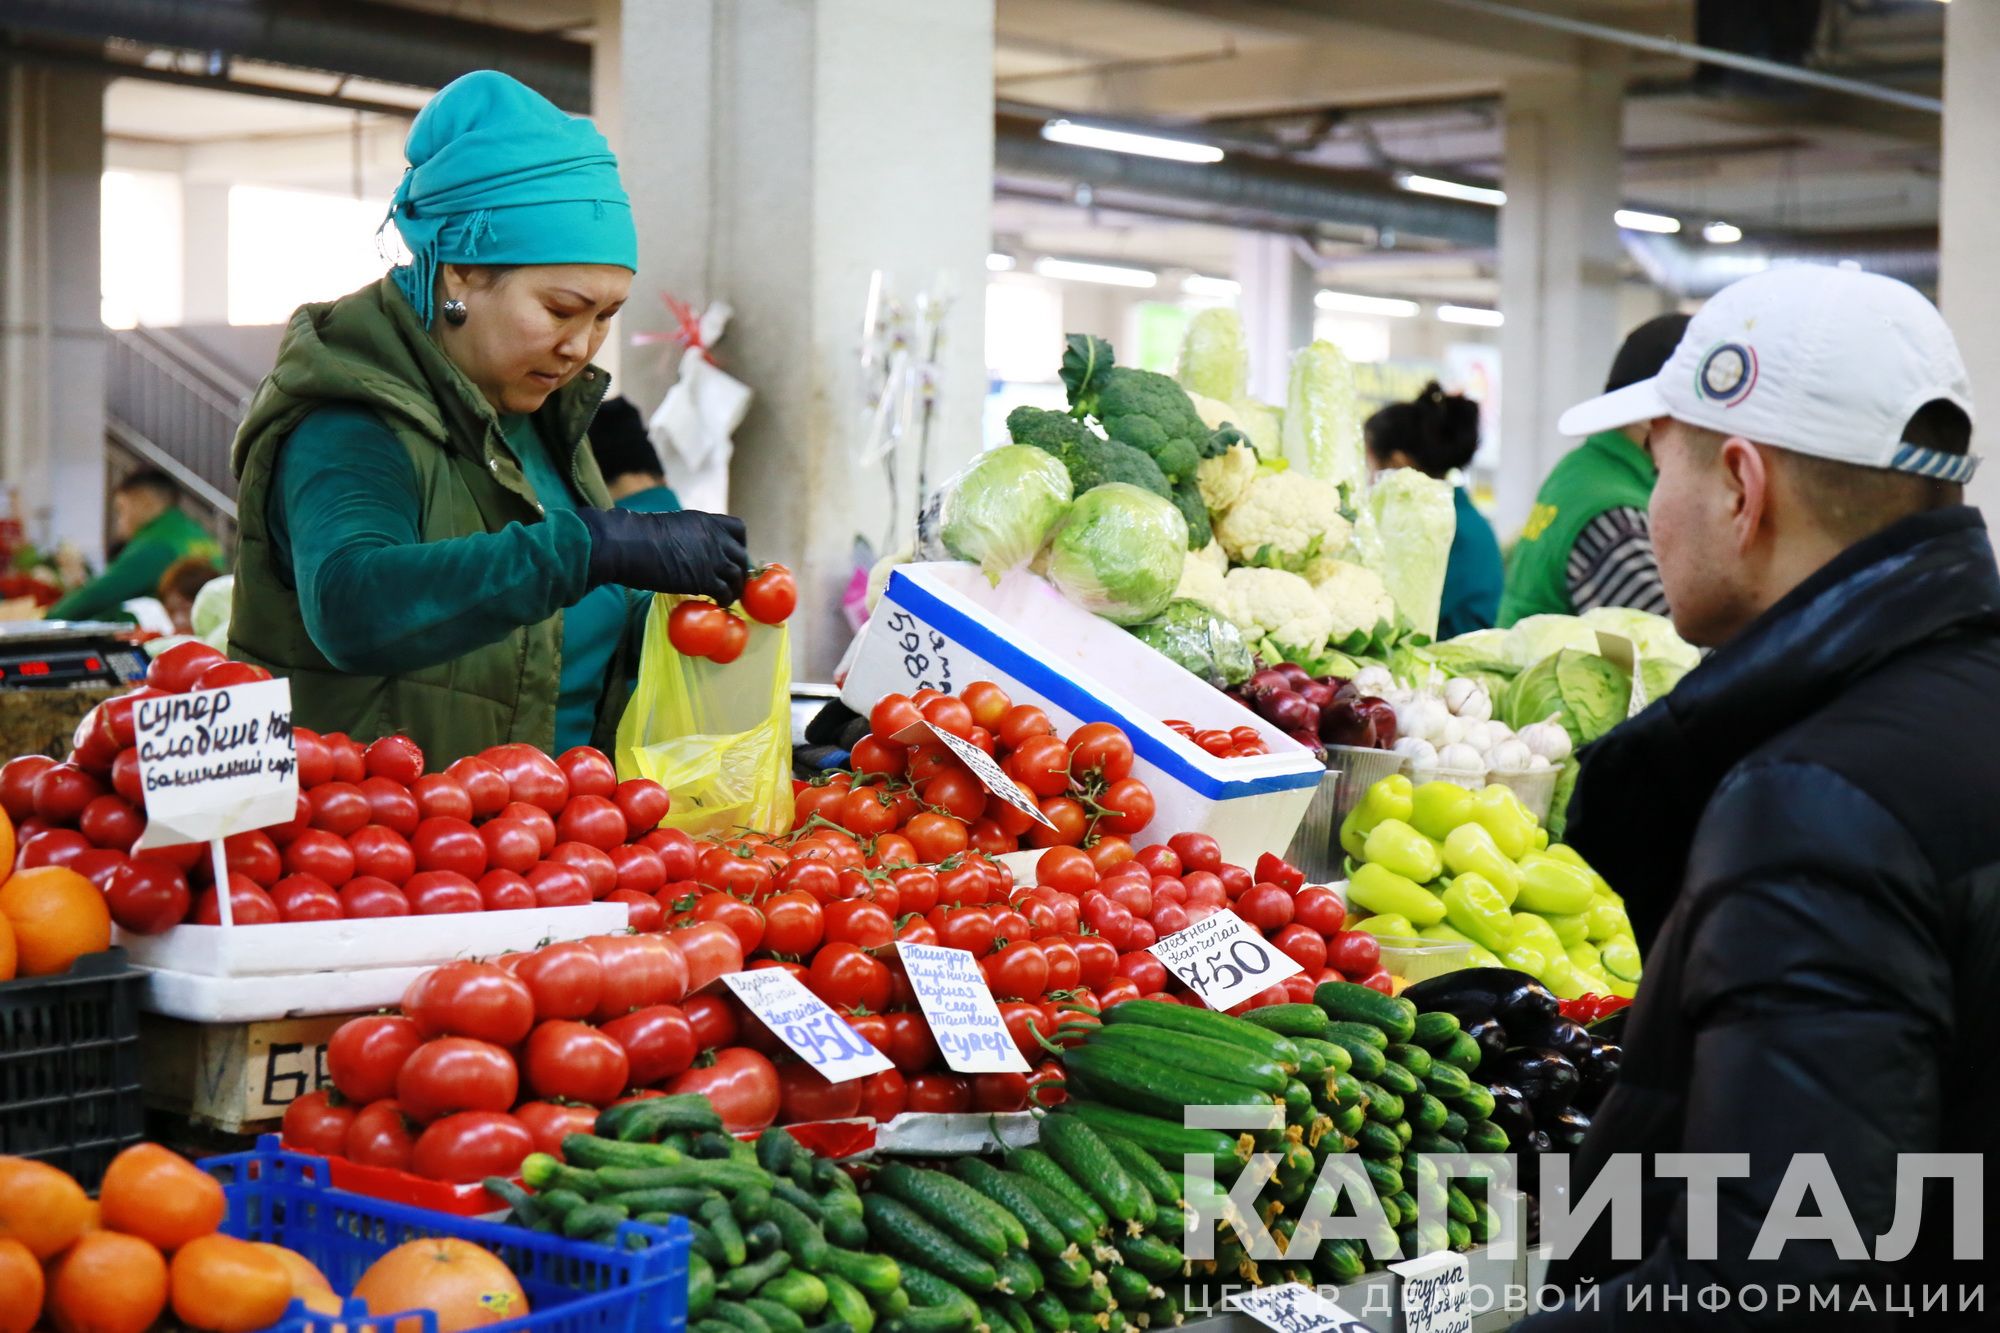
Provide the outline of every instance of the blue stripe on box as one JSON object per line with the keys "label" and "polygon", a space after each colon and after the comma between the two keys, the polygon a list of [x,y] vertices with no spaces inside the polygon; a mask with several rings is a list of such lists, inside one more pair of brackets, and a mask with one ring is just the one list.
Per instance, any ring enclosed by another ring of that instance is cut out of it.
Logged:
{"label": "blue stripe on box", "polygon": [[[887,598],[902,605],[934,627],[988,661],[1004,667],[1010,675],[1068,713],[1087,722],[1110,722],[1124,727],[1137,755],[1203,798],[1218,801],[1314,787],[1326,776],[1323,769],[1242,779],[1222,779],[1201,770],[1188,759],[1064,675],[919,586],[900,572],[893,573]],[[1134,638],[1134,650],[1154,651]]]}

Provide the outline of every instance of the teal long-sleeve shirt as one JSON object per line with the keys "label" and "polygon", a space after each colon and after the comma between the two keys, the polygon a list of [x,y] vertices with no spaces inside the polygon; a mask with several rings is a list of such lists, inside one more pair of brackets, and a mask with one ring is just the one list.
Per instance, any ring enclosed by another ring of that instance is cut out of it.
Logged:
{"label": "teal long-sleeve shirt", "polygon": [[1449,553],[1440,611],[1438,638],[1443,639],[1495,625],[1504,584],[1504,568],[1497,539],[1489,522],[1477,509],[1466,486],[1454,487],[1456,527]]}
{"label": "teal long-sleeve shirt", "polygon": [[289,566],[308,634],[334,667],[359,674],[393,674],[446,661],[565,611],[557,716],[557,748],[589,743],[611,659],[628,622],[627,594],[617,585],[588,586],[589,532],[575,512],[579,502],[527,416],[502,420],[507,441],[545,509],[542,521],[433,542],[420,540],[417,477],[404,447],[374,413],[362,408],[325,407],[303,419],[282,448],[268,521],[280,559]]}

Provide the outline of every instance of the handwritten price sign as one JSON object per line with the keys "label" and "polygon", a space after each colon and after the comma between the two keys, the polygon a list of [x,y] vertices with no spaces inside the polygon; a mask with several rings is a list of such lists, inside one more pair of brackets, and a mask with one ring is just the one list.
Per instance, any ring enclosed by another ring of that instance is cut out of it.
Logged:
{"label": "handwritten price sign", "polygon": [[902,942],[897,946],[912,988],[947,1065],[960,1073],[1027,1072],[1031,1068],[1014,1042],[972,954],[967,950]]}
{"label": "handwritten price sign", "polygon": [[911,745],[934,740],[945,745],[971,772],[986,789],[1034,820],[1051,829],[1057,827],[988,754],[973,743],[944,731],[927,722],[917,722],[898,732],[891,738],[900,744]]}
{"label": "handwritten price sign", "polygon": [[1278,1333],[1372,1333],[1371,1329],[1335,1303],[1303,1284],[1288,1283],[1232,1294],[1225,1298],[1224,1307],[1238,1310]]}
{"label": "handwritten price sign", "polygon": [[723,980],[741,1001],[795,1053],[830,1082],[839,1083],[891,1068],[893,1063],[791,974],[777,967],[724,975]]}
{"label": "handwritten price sign", "polygon": [[142,848],[211,841],[290,820],[296,811],[298,789],[288,680],[276,680],[142,700],[134,708],[134,724],[148,826],[138,845]]}
{"label": "handwritten price sign", "polygon": [[1401,1280],[1399,1304],[1406,1333],[1470,1333],[1472,1322],[1468,1263],[1464,1255],[1444,1251],[1389,1265]]}
{"label": "handwritten price sign", "polygon": [[1157,942],[1150,950],[1166,968],[1198,994],[1210,1008],[1223,1011],[1303,970],[1297,962],[1275,949],[1233,911],[1222,910]]}

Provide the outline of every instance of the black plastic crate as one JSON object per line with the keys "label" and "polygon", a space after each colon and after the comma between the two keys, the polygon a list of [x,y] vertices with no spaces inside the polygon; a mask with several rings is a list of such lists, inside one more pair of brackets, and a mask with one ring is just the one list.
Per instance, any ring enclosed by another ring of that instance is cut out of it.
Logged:
{"label": "black plastic crate", "polygon": [[83,956],[65,974],[0,983],[0,1153],[43,1160],[72,1174],[85,1188],[94,1190],[111,1159],[124,1147],[144,1137],[138,1041],[138,1004],[144,973],[128,965],[122,948]]}

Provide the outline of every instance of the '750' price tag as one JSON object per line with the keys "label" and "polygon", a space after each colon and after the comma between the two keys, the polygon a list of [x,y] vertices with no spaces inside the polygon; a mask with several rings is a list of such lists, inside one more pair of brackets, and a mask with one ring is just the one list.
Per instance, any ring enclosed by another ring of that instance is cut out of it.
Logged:
{"label": "'750' price tag", "polygon": [[1159,941],[1149,949],[1165,967],[1199,995],[1210,1008],[1221,1012],[1301,971],[1301,965],[1267,943],[1261,935],[1231,910],[1221,910]]}
{"label": "'750' price tag", "polygon": [[791,1050],[830,1082],[843,1082],[892,1068],[892,1062],[818,997],[804,987],[794,976],[780,968],[766,968],[724,975],[723,980],[737,996]]}

